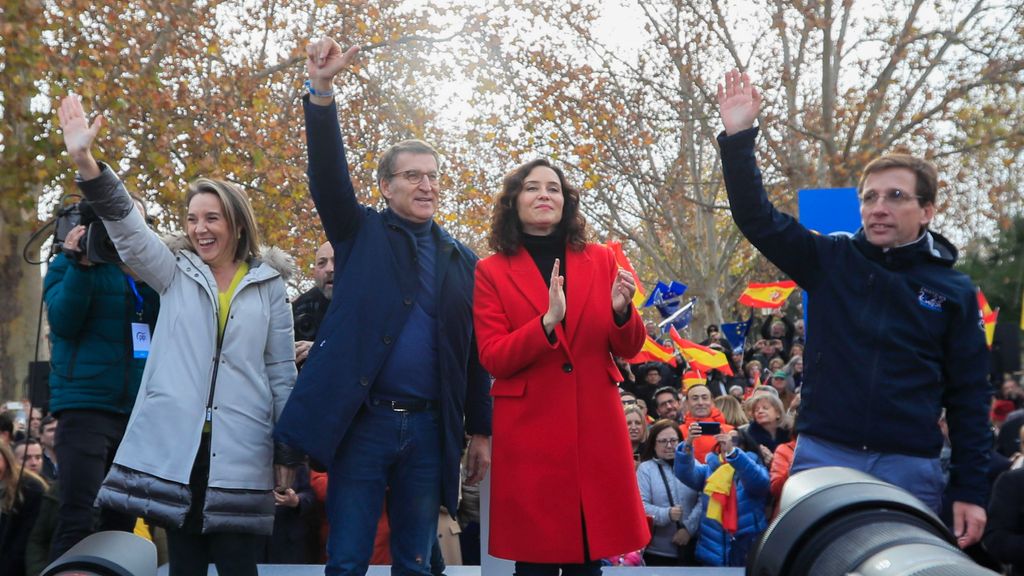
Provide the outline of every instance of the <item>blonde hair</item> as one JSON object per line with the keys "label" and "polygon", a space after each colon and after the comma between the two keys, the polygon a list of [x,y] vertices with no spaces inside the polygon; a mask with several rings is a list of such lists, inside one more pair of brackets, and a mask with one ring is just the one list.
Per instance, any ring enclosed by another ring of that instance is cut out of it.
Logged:
{"label": "blonde hair", "polygon": [[727,423],[734,427],[738,427],[748,423],[749,420],[740,401],[731,395],[723,395],[715,398],[713,402],[722,413]]}
{"label": "blonde hair", "polygon": [[[235,235],[237,242],[234,255],[234,261],[243,261],[259,256],[261,245],[261,240],[254,213],[248,198],[238,186],[225,181],[206,178],[199,178],[189,184],[186,196],[186,209],[196,195],[206,193],[215,195],[219,200],[224,211],[223,215],[231,233]],[[192,250],[196,252],[196,247],[187,239]]]}
{"label": "blonde hair", "polygon": [[757,393],[750,396],[746,401],[744,406],[748,415],[752,418],[757,404],[761,402],[766,402],[776,409],[779,416],[779,425],[785,424],[786,410],[777,392],[776,394],[766,393]]}
{"label": "blonde hair", "polygon": [[624,413],[627,417],[631,414],[635,414],[639,417],[641,424],[641,428],[642,430],[640,440],[641,444],[646,442],[648,429],[646,420],[643,410],[636,405],[629,405],[624,407]]}

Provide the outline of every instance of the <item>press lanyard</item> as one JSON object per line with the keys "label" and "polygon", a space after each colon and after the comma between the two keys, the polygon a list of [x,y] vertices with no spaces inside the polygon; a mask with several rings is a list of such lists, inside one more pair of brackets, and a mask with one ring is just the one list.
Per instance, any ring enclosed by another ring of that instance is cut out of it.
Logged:
{"label": "press lanyard", "polygon": [[135,281],[131,276],[126,274],[125,277],[135,297],[135,311],[139,320],[141,320],[143,316],[143,299],[139,292]]}
{"label": "press lanyard", "polygon": [[143,359],[147,358],[149,353],[151,336],[148,324],[143,322],[143,299],[139,292],[136,284],[132,276],[126,275],[126,279],[135,297],[135,310],[138,322],[131,323],[131,333],[133,352],[133,357],[137,359]]}

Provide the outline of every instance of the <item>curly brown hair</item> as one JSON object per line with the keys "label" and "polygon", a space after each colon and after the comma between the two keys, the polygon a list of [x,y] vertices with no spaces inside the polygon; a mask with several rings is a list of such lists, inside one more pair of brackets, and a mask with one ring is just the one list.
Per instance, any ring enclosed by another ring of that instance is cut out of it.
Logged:
{"label": "curly brown hair", "polygon": [[564,199],[562,217],[555,232],[564,235],[570,248],[579,251],[584,250],[587,240],[586,221],[579,208],[580,198],[580,191],[568,183],[562,170],[546,159],[540,158],[523,164],[515,168],[504,177],[502,189],[496,200],[492,213],[491,228],[488,244],[494,251],[510,255],[515,253],[520,247],[523,232],[517,209],[517,199],[523,188],[525,180],[532,170],[538,167],[547,167],[554,171],[559,179]]}

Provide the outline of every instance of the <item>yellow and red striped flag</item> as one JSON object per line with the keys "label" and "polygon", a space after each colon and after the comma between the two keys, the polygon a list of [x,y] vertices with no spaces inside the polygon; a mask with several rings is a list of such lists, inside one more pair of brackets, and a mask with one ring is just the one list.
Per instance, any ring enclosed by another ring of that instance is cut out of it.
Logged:
{"label": "yellow and red striped flag", "polygon": [[682,380],[683,386],[683,391],[688,391],[692,386],[699,385],[705,385],[707,382],[706,378],[703,376],[699,370],[692,370],[684,373]]}
{"label": "yellow and red striped flag", "polygon": [[739,299],[739,303],[758,308],[780,308],[790,294],[796,288],[796,284],[793,280],[784,281],[769,283],[750,283]]}
{"label": "yellow and red striped flag", "polygon": [[646,299],[646,294],[639,277],[629,260],[624,253],[620,242],[610,240],[605,243],[613,252],[616,261],[619,266],[630,272],[633,277],[636,288],[632,301],[635,307],[640,310]]}
{"label": "yellow and red striped flag", "polygon": [[710,370],[715,369],[727,375],[733,375],[733,372],[724,353],[695,343],[682,338],[673,326],[670,330],[670,335],[684,357],[691,366],[700,370]]}
{"label": "yellow and red striped flag", "polygon": [[977,290],[977,296],[982,325],[985,333],[986,343],[990,349],[994,339],[994,332],[998,314],[998,308],[994,311],[990,306],[986,298],[979,287]]}
{"label": "yellow and red striped flag", "polygon": [[663,362],[675,367],[677,363],[672,346],[663,346],[656,342],[648,335],[640,352],[635,356],[627,361],[630,364],[638,364],[655,361]]}

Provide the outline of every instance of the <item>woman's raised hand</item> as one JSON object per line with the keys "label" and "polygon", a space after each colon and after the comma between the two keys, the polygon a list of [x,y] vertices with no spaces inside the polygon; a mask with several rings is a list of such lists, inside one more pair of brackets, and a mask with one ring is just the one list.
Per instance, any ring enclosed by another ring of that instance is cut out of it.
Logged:
{"label": "woman's raised hand", "polygon": [[87,119],[79,96],[74,94],[70,94],[63,98],[58,111],[58,115],[63,134],[65,146],[71,159],[76,165],[82,177],[87,180],[97,177],[100,173],[99,167],[91,155],[91,147],[100,129],[104,123],[103,116],[97,116],[90,125]]}
{"label": "woman's raised hand", "polygon": [[566,306],[564,290],[564,277],[559,274],[560,268],[560,261],[556,257],[553,267],[550,279],[549,296],[549,306],[542,319],[543,325],[546,333],[551,334],[557,324],[564,319]]}
{"label": "woman's raised hand", "polygon": [[613,312],[619,317],[623,317],[628,313],[631,302],[636,290],[635,282],[631,273],[627,270],[619,267],[617,275],[613,283],[611,295]]}
{"label": "woman's raised hand", "polygon": [[720,83],[717,88],[717,98],[726,134],[731,135],[753,127],[754,122],[759,113],[762,100],[761,93],[752,85],[748,75],[735,69],[726,73],[724,86]]}

